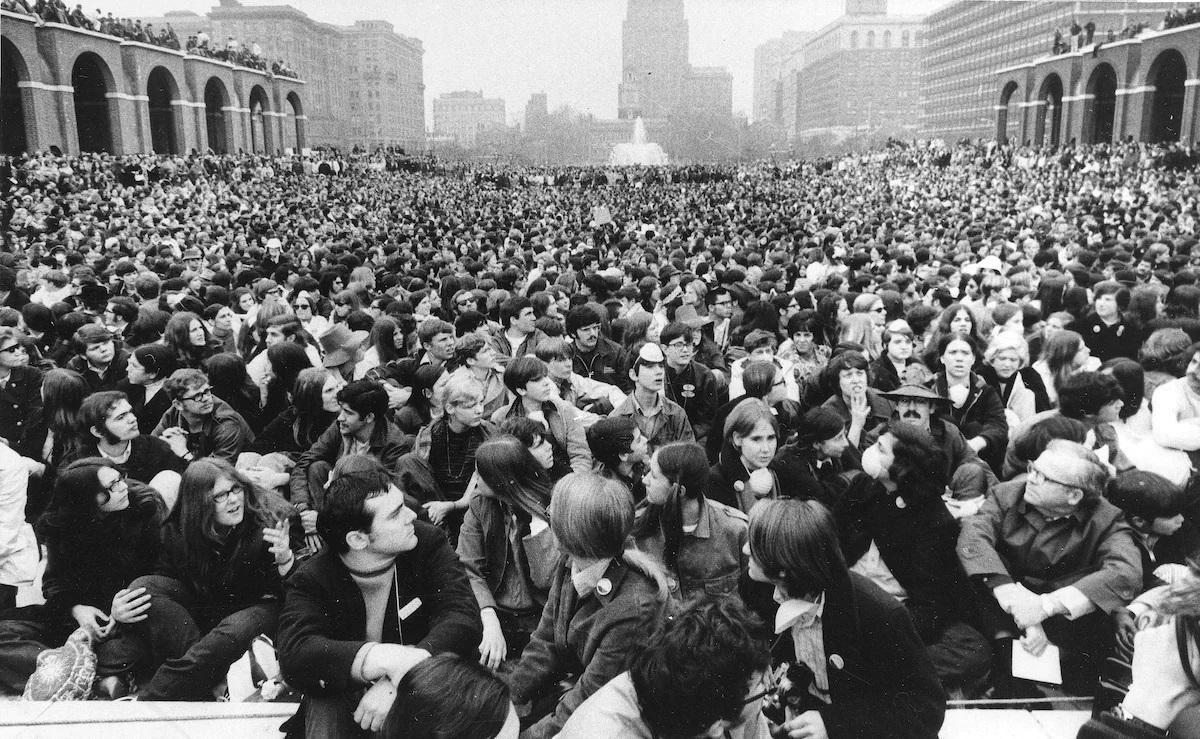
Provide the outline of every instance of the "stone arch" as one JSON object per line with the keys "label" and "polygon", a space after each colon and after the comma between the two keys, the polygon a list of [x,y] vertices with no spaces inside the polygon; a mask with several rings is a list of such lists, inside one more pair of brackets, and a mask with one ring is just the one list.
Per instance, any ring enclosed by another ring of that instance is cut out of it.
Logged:
{"label": "stone arch", "polygon": [[1182,53],[1175,49],[1168,49],[1159,54],[1150,66],[1144,83],[1148,88],[1145,97],[1147,107],[1143,116],[1143,140],[1153,143],[1160,142],[1177,141],[1181,138],[1185,92],[1185,82],[1188,76],[1187,63]]}
{"label": "stone arch", "polygon": [[910,32],[907,30],[903,30],[901,34],[901,46],[905,48],[909,47],[910,43]]}
{"label": "stone arch", "polygon": [[28,150],[30,137],[26,134],[30,123],[19,82],[28,82],[30,78],[28,67],[16,46],[6,37],[0,40],[0,110],[4,111],[0,119],[0,154],[18,154]]}
{"label": "stone arch", "polygon": [[1060,141],[1063,107],[1062,99],[1064,95],[1062,81],[1058,74],[1052,72],[1043,80],[1036,98],[1038,105],[1033,141],[1037,145],[1058,145]]}
{"label": "stone arch", "polygon": [[1009,81],[1002,89],[999,104],[997,108],[997,119],[996,140],[1001,143],[1009,141],[1009,127],[1013,122],[1009,113],[1012,102],[1019,90],[1019,84],[1015,81]]}
{"label": "stone arch", "polygon": [[306,121],[301,100],[297,92],[291,90],[285,98],[287,104],[288,120],[284,133],[286,147],[289,136],[293,139],[291,144],[296,152],[306,147]]}
{"label": "stone arch", "polygon": [[209,78],[205,86],[204,95],[206,130],[208,146],[212,151],[218,154],[229,153],[232,136],[231,125],[231,118],[225,108],[229,107],[230,101],[229,94],[223,81],[215,76]]}
{"label": "stone arch", "polygon": [[851,49],[854,49],[858,48],[859,35],[857,30],[853,30],[855,31],[851,31],[849,38],[849,44]]}
{"label": "stone arch", "polygon": [[882,44],[883,48],[890,48],[892,41],[892,34],[890,30],[885,30],[882,35]]}
{"label": "stone arch", "polygon": [[251,138],[251,151],[255,153],[271,153],[275,150],[274,131],[269,97],[263,87],[256,85],[251,88],[248,100],[248,106],[250,113]]}
{"label": "stone arch", "polygon": [[1084,126],[1082,140],[1086,143],[1111,143],[1113,139],[1116,104],[1116,92],[1118,85],[1116,70],[1110,64],[1102,63],[1094,68],[1088,79],[1085,89],[1087,103],[1083,122]]}
{"label": "stone arch", "polygon": [[172,102],[179,99],[179,88],[173,75],[165,67],[157,66],[151,70],[147,80],[147,90],[152,150],[158,154],[179,154],[181,138],[180,117]]}
{"label": "stone arch", "polygon": [[866,37],[867,40],[866,43],[867,48],[875,48],[875,30],[868,30]]}
{"label": "stone arch", "polygon": [[110,102],[108,95],[116,90],[112,73],[105,61],[94,52],[83,52],[77,58],[72,67],[71,77],[79,152],[114,152],[113,121],[114,107]]}

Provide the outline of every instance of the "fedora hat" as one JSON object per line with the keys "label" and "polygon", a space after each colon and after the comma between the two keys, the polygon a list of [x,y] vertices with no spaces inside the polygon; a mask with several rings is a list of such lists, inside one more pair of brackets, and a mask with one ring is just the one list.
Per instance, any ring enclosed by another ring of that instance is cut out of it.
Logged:
{"label": "fedora hat", "polygon": [[692,328],[698,328],[713,322],[714,319],[710,316],[700,316],[692,305],[684,305],[677,309],[675,313],[675,320],[684,324]]}
{"label": "fedora hat", "polygon": [[365,331],[351,331],[343,324],[336,324],[320,336],[318,340],[322,350],[323,358],[323,366],[327,368],[338,367],[351,359],[355,350],[368,338],[369,333]]}
{"label": "fedora hat", "polygon": [[890,392],[882,393],[882,396],[890,400],[913,399],[948,402],[949,399],[926,387],[914,384],[904,384],[895,390]]}

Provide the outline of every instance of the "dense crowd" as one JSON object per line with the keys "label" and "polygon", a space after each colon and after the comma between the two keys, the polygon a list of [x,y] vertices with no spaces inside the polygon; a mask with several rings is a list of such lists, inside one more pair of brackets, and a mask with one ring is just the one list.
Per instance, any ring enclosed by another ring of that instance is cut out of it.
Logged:
{"label": "dense crowd", "polygon": [[[1032,699],[1050,688],[1013,672],[1014,655],[1056,659],[1063,678],[1051,693],[1090,697],[1105,720],[1185,735],[1196,719],[1200,574],[1188,566],[1200,543],[1195,460],[1200,447],[1200,164],[1189,146],[1128,144],[1043,149],[997,144],[901,145],[835,159],[678,168],[475,168],[379,154],[325,157],[24,155],[1,164],[0,371],[0,692],[145,700],[301,697],[289,736],[524,736],[936,737],[949,699]],[[250,652],[266,665],[265,634],[279,662],[246,685],[229,667]]]}
{"label": "dense crowd", "polygon": [[72,10],[61,0],[37,0],[32,5],[26,0],[0,0],[0,9],[37,17],[47,22],[60,23],[125,39],[225,61],[237,66],[261,70],[293,78],[300,76],[282,60],[270,61],[263,53],[257,41],[247,45],[231,37],[224,43],[211,43],[208,34],[203,31],[188,38],[182,46],[178,35],[169,22],[165,28],[156,30],[152,23],[144,23],[139,19],[116,17],[110,12],[106,14],[97,8],[95,19],[85,12],[79,3]]}
{"label": "dense crowd", "polygon": [[[1065,30],[1061,27],[1055,29],[1052,44],[1052,53],[1056,55],[1069,53],[1092,45],[1096,38],[1097,26],[1091,19],[1082,26],[1073,18],[1071,24]],[[1162,31],[1200,23],[1200,4],[1194,3],[1183,9],[1176,7],[1168,10],[1156,30]],[[1109,28],[1093,51],[1095,53],[1103,43],[1111,43],[1121,40],[1136,38],[1151,27],[1150,23],[1134,21],[1119,29]]]}

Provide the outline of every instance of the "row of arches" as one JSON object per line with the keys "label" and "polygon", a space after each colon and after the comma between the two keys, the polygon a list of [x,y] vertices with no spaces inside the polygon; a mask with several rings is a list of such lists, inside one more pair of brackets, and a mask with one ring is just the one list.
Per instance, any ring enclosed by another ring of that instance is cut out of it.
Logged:
{"label": "row of arches", "polygon": [[[1159,54],[1150,66],[1146,79],[1148,88],[1143,101],[1142,129],[1136,138],[1152,143],[1179,141],[1184,135],[1183,126],[1186,83],[1188,73],[1186,60],[1178,50],[1168,49]],[[1115,126],[1117,106],[1118,77],[1115,68],[1109,63],[1099,63],[1091,72],[1084,87],[1082,143],[1111,143],[1117,133]],[[1036,145],[1058,145],[1063,137],[1064,83],[1059,73],[1049,73],[1042,81],[1032,102],[1036,107],[1030,141]],[[1009,140],[1020,139],[1021,115],[1014,110],[1021,97],[1019,83],[1010,80],[1002,89],[998,109],[997,136]]]}
{"label": "row of arches", "polygon": [[[79,152],[115,152],[113,127],[120,124],[112,95],[117,89],[111,70],[97,53],[85,51],[76,58],[71,70],[72,104],[74,109]],[[179,86],[172,72],[164,66],[156,66],[149,72],[144,93],[148,101],[150,144],[156,154],[180,154],[184,152],[185,120]],[[29,150],[26,129],[28,112],[22,96],[21,83],[30,80],[28,70],[15,46],[6,38],[0,41],[0,103],[4,112],[0,133],[0,151],[6,154],[16,154]],[[277,128],[266,120],[275,115],[269,95],[262,85],[253,85],[248,98],[251,150],[255,153],[266,153],[289,147],[295,149],[305,146],[302,105],[296,91],[287,94],[283,113],[287,119],[282,128],[282,141],[275,141]],[[204,84],[203,117],[208,148],[218,153],[228,153],[234,140],[231,97],[225,81],[214,75]]]}

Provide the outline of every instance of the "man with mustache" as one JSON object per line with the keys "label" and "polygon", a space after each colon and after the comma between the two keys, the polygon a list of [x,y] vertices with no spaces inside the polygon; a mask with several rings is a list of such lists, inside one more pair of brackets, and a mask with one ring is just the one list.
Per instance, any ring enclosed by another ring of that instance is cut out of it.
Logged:
{"label": "man with mustache", "polygon": [[[914,425],[930,433],[946,455],[949,498],[946,503],[952,514],[959,518],[977,511],[988,488],[997,482],[993,473],[970,446],[956,425],[942,418],[941,413],[950,401],[931,389],[918,385],[906,384],[891,392],[881,394],[895,404],[894,420]],[[876,429],[865,434],[864,446],[872,445],[883,429]]]}

